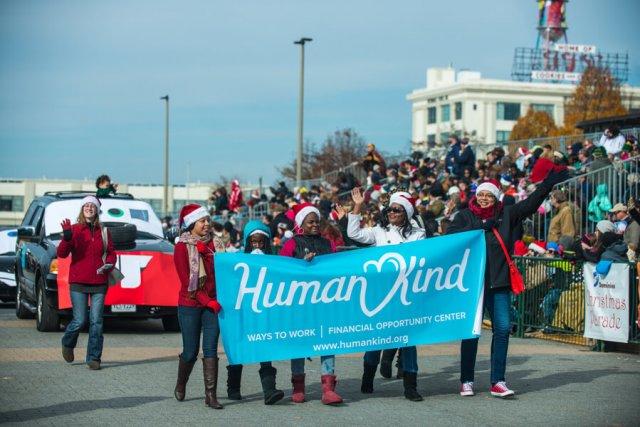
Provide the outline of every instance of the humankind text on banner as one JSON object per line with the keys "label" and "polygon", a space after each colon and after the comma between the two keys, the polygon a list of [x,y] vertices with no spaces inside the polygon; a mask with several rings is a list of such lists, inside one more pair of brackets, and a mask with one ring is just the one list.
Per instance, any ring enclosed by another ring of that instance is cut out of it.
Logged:
{"label": "humankind text on banner", "polygon": [[583,268],[585,304],[585,328],[584,337],[624,343],[628,342],[629,332],[629,263],[612,263],[607,271],[597,271],[596,264],[585,263]]}
{"label": "humankind text on banner", "polygon": [[281,256],[226,253],[214,256],[217,296],[223,308],[219,316],[222,338],[227,356],[233,364],[347,353],[443,342],[476,337],[480,335],[482,291],[484,282],[485,246],[484,231],[471,231],[404,244],[362,249],[315,257],[311,262]]}

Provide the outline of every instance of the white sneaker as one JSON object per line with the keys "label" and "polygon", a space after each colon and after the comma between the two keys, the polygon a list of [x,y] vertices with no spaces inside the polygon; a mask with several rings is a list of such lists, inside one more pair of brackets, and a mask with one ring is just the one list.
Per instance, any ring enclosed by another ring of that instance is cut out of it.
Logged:
{"label": "white sneaker", "polygon": [[473,396],[474,394],[473,385],[475,384],[472,382],[463,382],[461,386],[460,395],[463,396]]}

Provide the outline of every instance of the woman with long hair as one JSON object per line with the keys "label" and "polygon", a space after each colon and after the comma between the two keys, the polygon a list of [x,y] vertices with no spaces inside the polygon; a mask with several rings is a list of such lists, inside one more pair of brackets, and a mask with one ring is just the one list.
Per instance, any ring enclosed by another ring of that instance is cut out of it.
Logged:
{"label": "woman with long hair", "polygon": [[[486,181],[477,186],[475,196],[470,200],[468,208],[459,211],[447,229],[447,234],[473,230],[484,230],[486,243],[486,264],[484,282],[484,307],[489,313],[492,323],[491,366],[491,395],[502,398],[512,397],[515,393],[506,385],[505,376],[510,327],[511,285],[509,269],[500,239],[511,254],[515,243],[518,238],[521,222],[536,211],[555,185],[567,179],[568,174],[566,170],[551,170],[530,196],[524,200],[509,206],[502,205],[499,182]],[[475,365],[478,343],[478,338],[462,340],[461,349],[461,396],[473,396]]]}
{"label": "woman with long hair", "polygon": [[[350,239],[360,243],[378,246],[382,246],[419,240],[425,238],[425,230],[419,226],[414,217],[415,209],[415,201],[407,192],[397,192],[391,195],[388,206],[382,212],[379,218],[379,223],[373,227],[361,227],[362,218],[360,214],[364,201],[364,197],[360,188],[354,188],[351,193],[354,204],[353,211],[348,214],[348,221],[347,234]],[[422,401],[422,397],[417,391],[417,351],[415,346],[401,348],[401,354],[403,374],[404,394],[406,398],[412,401]],[[380,358],[380,350],[366,352],[364,356],[364,370],[362,378],[361,393],[373,393],[373,382]]]}
{"label": "woman with long hair", "polygon": [[174,262],[181,286],[178,297],[178,317],[182,336],[183,350],[179,357],[178,376],[173,396],[179,401],[184,400],[188,380],[199,353],[201,336],[203,353],[203,371],[205,390],[205,405],[215,409],[224,408],[217,400],[218,358],[217,352],[219,333],[218,314],[222,308],[216,298],[215,277],[213,267],[213,257],[215,252],[225,251],[223,245],[213,238],[209,214],[205,208],[196,204],[187,204],[180,210],[179,225],[183,231],[174,249]]}
{"label": "woman with long hair", "polygon": [[[108,275],[116,261],[116,257],[109,231],[104,232],[99,219],[100,202],[95,196],[87,196],[82,199],[82,204],[76,223],[72,225],[70,219],[64,219],[61,224],[63,232],[63,237],[57,249],[57,258],[64,258],[71,255],[71,263],[69,273],[70,294],[72,306],[73,318],[69,323],[62,338],[62,354],[65,361],[71,363],[74,359],[74,352],[80,331],[86,322],[87,307],[90,299],[89,322],[89,337],[87,345],[86,361],[88,368],[99,371],[103,346],[103,317],[104,301],[108,286]],[[107,237],[107,242],[103,242],[103,235]]]}

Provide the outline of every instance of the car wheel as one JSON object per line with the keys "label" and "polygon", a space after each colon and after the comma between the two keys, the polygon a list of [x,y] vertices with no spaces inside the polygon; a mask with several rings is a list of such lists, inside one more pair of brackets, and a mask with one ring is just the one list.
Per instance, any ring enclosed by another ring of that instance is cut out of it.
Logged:
{"label": "car wheel", "polygon": [[173,315],[175,316],[168,316],[162,317],[162,321],[163,327],[166,332],[180,332],[180,327],[179,322],[177,316]]}
{"label": "car wheel", "polygon": [[58,312],[47,303],[44,293],[44,284],[42,278],[38,282],[36,292],[37,299],[36,324],[37,330],[43,332],[59,332],[60,322]]}
{"label": "car wheel", "polygon": [[21,286],[17,280],[16,295],[16,308],[15,306],[16,317],[20,319],[28,319],[33,318],[33,314],[23,305],[23,294],[21,288]]}

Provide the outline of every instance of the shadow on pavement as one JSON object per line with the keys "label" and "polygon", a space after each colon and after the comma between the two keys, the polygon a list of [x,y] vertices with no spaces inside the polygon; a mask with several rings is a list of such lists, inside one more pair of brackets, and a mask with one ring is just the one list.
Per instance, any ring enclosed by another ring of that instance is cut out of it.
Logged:
{"label": "shadow on pavement", "polygon": [[73,414],[101,409],[114,409],[131,408],[149,403],[169,399],[165,396],[135,396],[130,397],[121,397],[106,399],[73,401],[69,402],[41,407],[18,410],[0,413],[0,423],[9,422],[21,422],[47,418],[56,416]]}
{"label": "shadow on pavement", "polygon": [[[117,362],[106,362],[101,364],[101,369],[105,369],[122,367],[139,365],[175,361],[177,362],[178,356],[166,356],[162,357],[152,358],[146,359],[129,361]],[[177,363],[176,364],[176,372],[177,370]]]}

